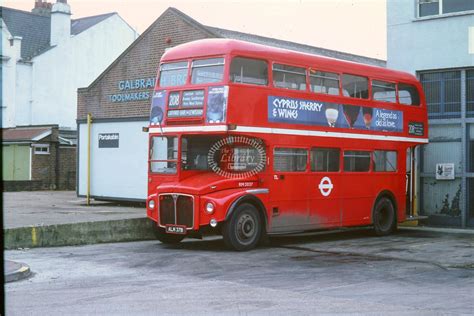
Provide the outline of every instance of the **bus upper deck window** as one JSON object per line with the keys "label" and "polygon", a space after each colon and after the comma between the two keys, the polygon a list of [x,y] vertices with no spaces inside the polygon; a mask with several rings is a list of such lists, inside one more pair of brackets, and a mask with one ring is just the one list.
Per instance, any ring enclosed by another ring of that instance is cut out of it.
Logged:
{"label": "bus upper deck window", "polygon": [[194,84],[217,83],[222,81],[224,72],[224,58],[211,58],[209,59],[193,60],[192,66],[191,83]]}
{"label": "bus upper deck window", "polygon": [[372,96],[373,100],[395,103],[396,101],[396,85],[397,84],[388,82],[376,80],[372,80]]}
{"label": "bus upper deck window", "polygon": [[297,90],[306,90],[306,72],[305,68],[285,65],[279,64],[273,64],[273,83],[275,87],[282,88]]}
{"label": "bus upper deck window", "polygon": [[232,61],[230,69],[230,80],[231,82],[247,84],[262,85],[268,85],[268,67],[266,62],[262,60],[247,58],[239,57],[235,57]]}
{"label": "bus upper deck window", "polygon": [[336,73],[317,71],[310,68],[310,87],[312,92],[327,94],[334,95],[339,95],[339,75]]}
{"label": "bus upper deck window", "polygon": [[399,103],[403,104],[412,105],[419,105],[420,103],[419,95],[417,90],[415,86],[409,84],[399,83],[398,85],[398,89]]}
{"label": "bus upper deck window", "polygon": [[167,87],[184,85],[186,82],[188,71],[188,61],[182,61],[184,62],[167,63],[160,65],[160,87]]}
{"label": "bus upper deck window", "polygon": [[350,97],[364,99],[368,99],[369,95],[368,94],[368,79],[365,77],[353,75],[345,74],[342,77],[343,95]]}

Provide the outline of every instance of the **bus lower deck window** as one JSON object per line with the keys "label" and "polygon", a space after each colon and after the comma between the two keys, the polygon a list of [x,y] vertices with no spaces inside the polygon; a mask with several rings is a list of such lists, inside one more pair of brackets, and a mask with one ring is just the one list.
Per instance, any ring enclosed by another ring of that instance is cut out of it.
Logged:
{"label": "bus lower deck window", "polygon": [[390,151],[376,150],[373,152],[374,158],[374,171],[381,172],[393,172],[397,171],[397,152],[395,151]]}
{"label": "bus lower deck window", "polygon": [[344,171],[349,172],[366,172],[370,170],[370,151],[344,151]]}
{"label": "bus lower deck window", "polygon": [[175,136],[155,136],[151,138],[150,159],[150,171],[154,173],[166,173],[164,174],[176,173],[177,169],[178,145],[178,138]]}
{"label": "bus lower deck window", "polygon": [[312,148],[310,155],[311,167],[311,171],[320,171],[335,172],[339,171],[340,157],[340,150],[335,148]]}
{"label": "bus lower deck window", "polygon": [[307,160],[307,156],[308,154],[306,149],[292,148],[274,148],[274,158],[273,167],[275,171],[291,172],[304,171],[306,170]]}
{"label": "bus lower deck window", "polygon": [[247,58],[239,57],[235,57],[232,61],[230,69],[230,81],[237,83],[249,84],[260,85],[268,85],[268,67],[266,62],[262,60]]}

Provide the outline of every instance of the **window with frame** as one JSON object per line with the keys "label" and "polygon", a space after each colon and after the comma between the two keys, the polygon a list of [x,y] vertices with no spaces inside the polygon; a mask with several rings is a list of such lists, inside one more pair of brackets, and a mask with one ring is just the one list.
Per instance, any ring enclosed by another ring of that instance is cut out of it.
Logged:
{"label": "window with frame", "polygon": [[309,73],[310,87],[311,91],[316,93],[320,93],[334,95],[339,95],[339,74],[335,73],[319,71],[310,69]]}
{"label": "window with frame", "polygon": [[421,17],[440,15],[444,14],[474,10],[474,1],[470,0],[418,0],[418,16]]}
{"label": "window with frame", "polygon": [[163,173],[165,174],[176,173],[177,169],[178,147],[178,138],[175,136],[155,136],[151,138],[150,157],[150,171],[154,173]]}
{"label": "window with frame", "polygon": [[379,172],[396,172],[397,170],[397,153],[398,152],[394,151],[375,150],[374,152],[373,150],[374,162],[374,171]]}
{"label": "window with frame", "polygon": [[368,172],[370,169],[370,151],[344,151],[344,171],[349,172]]}
{"label": "window with frame", "polygon": [[347,74],[342,75],[342,83],[343,95],[348,97],[364,99],[368,99],[369,95],[368,90],[368,78],[366,77]]}
{"label": "window with frame", "polygon": [[396,85],[397,84],[378,80],[372,80],[372,96],[373,100],[385,102],[395,103],[396,101]]}
{"label": "window with frame", "polygon": [[439,7],[439,0],[418,0],[418,13],[419,17],[429,16],[436,15],[440,14]]}
{"label": "window with frame", "polygon": [[322,172],[335,172],[339,171],[340,159],[340,149],[334,148],[312,148],[310,154],[311,171]]}
{"label": "window with frame", "polygon": [[273,84],[275,87],[288,89],[299,90],[306,90],[306,72],[305,68],[285,65],[279,64],[274,64],[272,70],[273,80]]}
{"label": "window with frame", "polygon": [[34,154],[38,154],[49,155],[50,153],[50,146],[48,145],[34,145]]}
{"label": "window with frame", "polygon": [[211,58],[208,59],[193,60],[192,64],[191,83],[194,84],[217,83],[222,81],[224,73],[224,58]]}
{"label": "window with frame", "polygon": [[420,73],[420,79],[425,93],[428,113],[429,118],[456,118],[460,117],[461,109],[461,71],[447,71],[443,72]]}
{"label": "window with frame", "polygon": [[240,57],[234,57],[231,63],[230,70],[230,80],[231,82],[247,84],[260,85],[268,85],[268,66],[266,61],[256,59]]}
{"label": "window with frame", "polygon": [[160,87],[168,87],[184,85],[186,83],[188,71],[188,61],[183,61],[184,62],[165,63],[160,66],[160,79],[159,83]]}
{"label": "window with frame", "polygon": [[298,172],[305,171],[307,166],[307,159],[308,153],[306,149],[298,148],[275,148],[274,151],[273,163],[273,167],[274,171],[287,172]]}
{"label": "window with frame", "polygon": [[420,100],[418,91],[416,87],[412,85],[408,84],[400,83],[398,85],[398,94],[399,102],[400,104],[411,105],[420,105]]}
{"label": "window with frame", "polygon": [[474,117],[474,69],[472,70],[466,70],[466,111],[467,117]]}

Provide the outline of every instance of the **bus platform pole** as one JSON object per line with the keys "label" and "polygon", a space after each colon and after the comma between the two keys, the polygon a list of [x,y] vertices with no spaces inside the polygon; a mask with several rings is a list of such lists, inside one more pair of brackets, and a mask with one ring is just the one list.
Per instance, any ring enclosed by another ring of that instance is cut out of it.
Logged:
{"label": "bus platform pole", "polygon": [[87,138],[87,186],[86,201],[86,205],[90,207],[90,195],[91,165],[91,132],[92,118],[92,114],[88,112],[87,117],[87,127],[88,131]]}

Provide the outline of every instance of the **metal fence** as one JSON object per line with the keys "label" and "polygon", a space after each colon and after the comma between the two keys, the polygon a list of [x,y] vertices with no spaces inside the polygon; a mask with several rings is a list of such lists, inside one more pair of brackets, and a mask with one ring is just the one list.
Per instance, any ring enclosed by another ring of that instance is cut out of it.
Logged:
{"label": "metal fence", "polygon": [[[474,68],[425,72],[420,72],[419,77],[426,95],[429,119],[429,133],[430,143],[420,150],[420,169],[421,173],[419,191],[419,214],[429,216],[427,223],[433,225],[462,227],[469,226],[474,227]],[[451,180],[444,180],[436,179],[436,168],[439,163],[453,163],[455,167],[455,178]]]}

